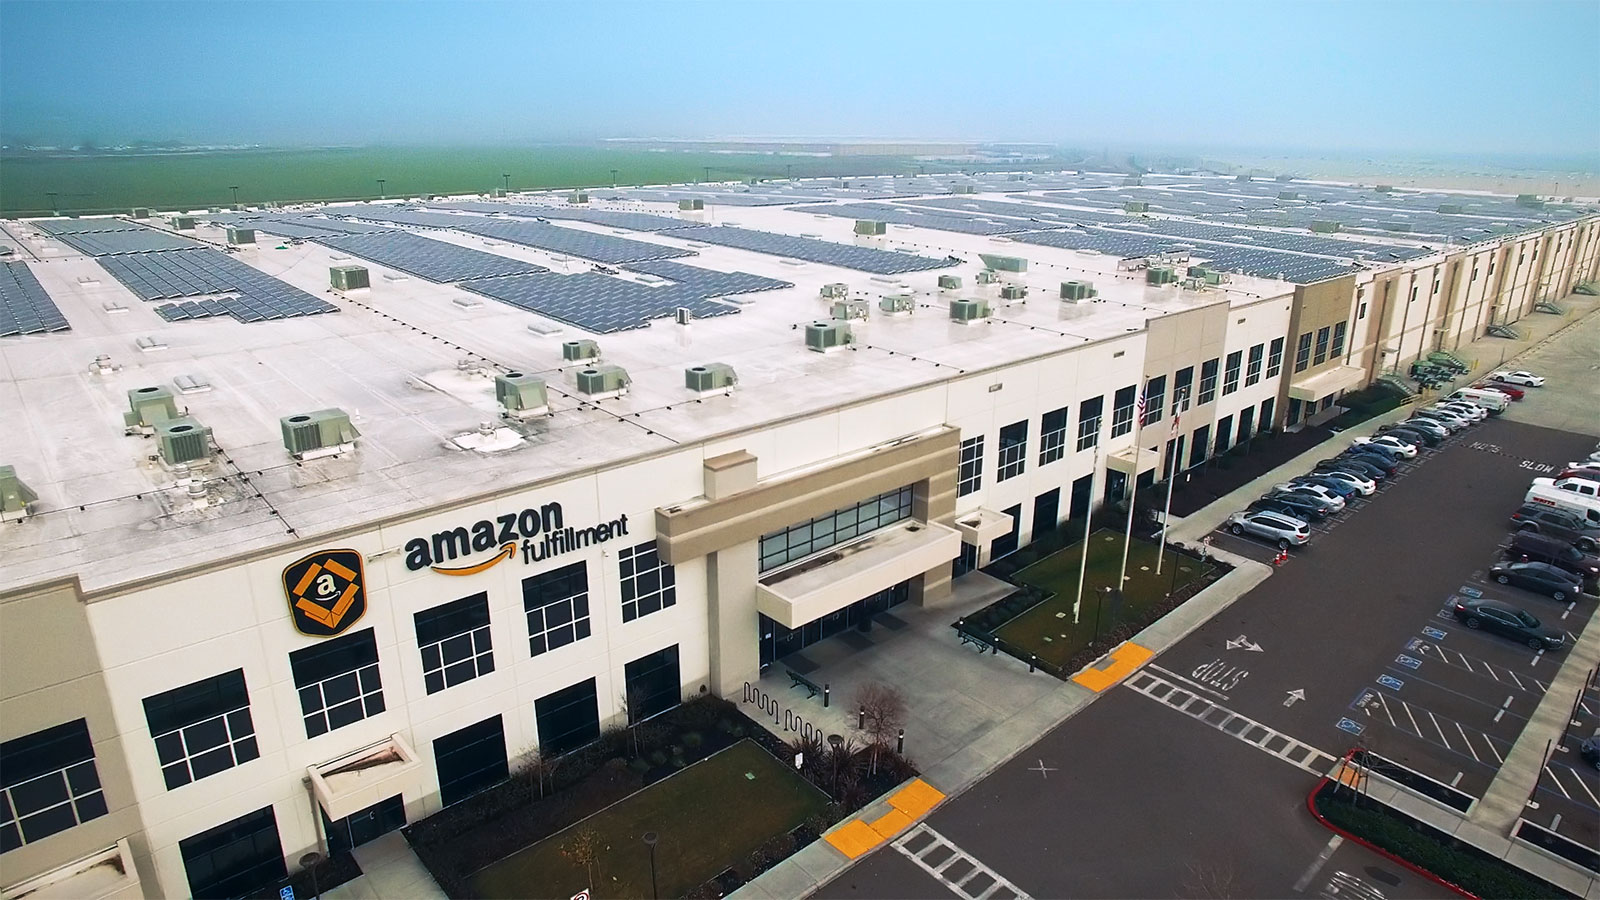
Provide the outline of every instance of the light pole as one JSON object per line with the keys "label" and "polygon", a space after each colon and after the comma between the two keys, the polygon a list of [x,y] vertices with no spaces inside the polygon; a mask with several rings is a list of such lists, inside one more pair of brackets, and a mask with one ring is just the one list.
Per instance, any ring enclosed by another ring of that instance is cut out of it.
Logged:
{"label": "light pole", "polygon": [[786,164],[786,180],[793,181],[792,170],[793,167],[792,164]]}
{"label": "light pole", "polygon": [[655,855],[655,850],[658,840],[658,834],[653,831],[646,831],[642,839],[649,849],[652,891],[652,900],[659,900],[659,894],[657,886],[657,881]]}
{"label": "light pole", "polygon": [[52,211],[54,215],[59,216],[60,214],[59,205],[57,200],[58,192],[50,191],[46,194],[50,199]]}
{"label": "light pole", "polygon": [[612,176],[612,187],[615,189],[618,185],[618,170],[614,168],[609,171]]}
{"label": "light pole", "polygon": [[833,782],[833,794],[837,795],[838,789],[838,758],[845,739],[839,734],[831,734],[827,736],[827,741],[832,751],[830,757],[832,762]]}
{"label": "light pole", "polygon": [[509,185],[509,175],[510,174],[506,173],[502,175],[506,192],[509,193],[510,190]]}
{"label": "light pole", "polygon": [[312,882],[312,897],[321,897],[317,882],[317,867],[324,859],[319,852],[313,851],[300,856],[299,863],[303,868],[309,869]]}
{"label": "light pole", "polygon": [[229,186],[233,196],[233,204],[236,209],[239,206],[237,193],[239,189],[238,185]]}
{"label": "light pole", "polygon": [[386,193],[384,187],[386,179],[380,178],[375,180],[380,188],[380,199],[386,199]]}
{"label": "light pole", "polygon": [[704,182],[709,184],[709,174],[710,166],[703,166],[704,174]]}

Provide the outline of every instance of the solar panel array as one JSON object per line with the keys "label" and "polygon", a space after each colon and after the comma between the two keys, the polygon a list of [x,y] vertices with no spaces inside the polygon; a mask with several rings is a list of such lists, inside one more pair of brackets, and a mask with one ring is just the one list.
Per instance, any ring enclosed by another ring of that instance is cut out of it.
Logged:
{"label": "solar panel array", "polygon": [[1187,253],[1196,260],[1221,270],[1270,278],[1279,278],[1294,283],[1309,283],[1353,272],[1357,268],[1349,263],[1317,256],[1245,247],[1235,247],[1158,235],[1145,235],[1099,228],[1074,228],[1057,231],[1033,232],[1012,236],[1018,242],[1076,250],[1104,253],[1122,258],[1150,256],[1160,253]]}
{"label": "solar panel array", "polygon": [[156,312],[169,321],[229,315],[244,323],[334,312],[339,308],[214,249],[159,252],[106,257],[98,261],[112,276],[146,301],[225,294],[233,295],[157,306]]}
{"label": "solar panel array", "polygon": [[963,215],[955,212],[945,213],[927,212],[915,208],[879,203],[847,203],[810,206],[788,207],[789,211],[823,214],[846,218],[873,220],[960,233],[983,235],[1008,234],[1037,228],[1040,224],[1022,219],[987,219],[977,215]]}
{"label": "solar panel array", "polygon": [[724,272],[668,261],[652,261],[630,264],[626,267],[632,271],[669,279],[696,292],[703,297],[725,296],[794,287],[792,283],[741,272]]}
{"label": "solar panel array", "polygon": [[695,255],[693,251],[642,241],[628,239],[533,221],[522,221],[481,216],[423,212],[387,206],[333,208],[328,211],[424,227],[448,228],[603,263],[619,265],[650,260],[675,258]]}
{"label": "solar panel array", "polygon": [[124,230],[101,232],[80,232],[57,235],[57,239],[87,255],[102,256],[159,251],[199,249],[206,247],[203,243],[180,236],[140,226],[135,230]]}
{"label": "solar panel array", "polygon": [[295,214],[226,213],[207,216],[207,220],[219,225],[252,228],[267,233],[290,238],[312,239],[330,234],[383,234],[395,232],[393,228],[372,224],[318,216]]}
{"label": "solar panel array", "polygon": [[1130,221],[1130,217],[1122,214],[1057,208],[1035,204],[998,201],[957,196],[902,201],[917,206],[966,211],[1031,220],[1038,225],[1050,225],[1056,222],[1073,223],[1099,223],[1114,224]]}
{"label": "solar panel array", "polygon": [[4,264],[4,273],[0,275],[0,337],[71,330],[70,326],[61,312],[25,263],[14,262]]}
{"label": "solar panel array", "polygon": [[655,287],[591,272],[574,275],[542,273],[463,282],[461,288],[597,333],[607,333],[646,326],[649,320],[671,316],[677,307],[687,307],[694,317],[704,318],[737,313],[738,307],[706,299],[698,290],[686,285]]}
{"label": "solar panel array", "polygon": [[72,218],[35,220],[31,224],[43,231],[53,235],[85,234],[141,230],[143,226],[125,219],[110,217],[103,218],[73,219]]}
{"label": "solar panel array", "polygon": [[1150,232],[1192,239],[1232,243],[1327,256],[1350,258],[1408,259],[1427,255],[1429,251],[1416,247],[1407,247],[1343,240],[1305,233],[1299,234],[1237,228],[1221,225],[1171,220],[1150,219],[1140,221]]}
{"label": "solar panel array", "polygon": [[543,266],[400,231],[392,231],[379,234],[355,235],[320,235],[312,239],[322,244],[431,281],[443,283],[549,271]]}
{"label": "solar panel array", "polygon": [[887,251],[800,237],[726,226],[711,226],[664,233],[671,236],[741,249],[879,274],[896,274],[942,268],[956,264],[951,259],[935,259],[912,254]]}
{"label": "solar panel array", "polygon": [[578,207],[545,206],[522,204],[475,202],[454,202],[446,207],[485,213],[497,213],[528,218],[539,218],[578,221],[593,224],[642,232],[654,232],[685,227],[692,224],[669,216],[635,212],[593,209]]}

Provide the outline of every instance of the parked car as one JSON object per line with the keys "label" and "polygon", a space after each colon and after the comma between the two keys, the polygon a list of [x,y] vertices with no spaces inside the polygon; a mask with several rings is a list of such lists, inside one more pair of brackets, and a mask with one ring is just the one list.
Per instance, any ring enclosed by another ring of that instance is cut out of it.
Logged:
{"label": "parked car", "polygon": [[1525,504],[1512,514],[1511,521],[1514,528],[1566,541],[1585,553],[1595,554],[1600,548],[1600,525],[1590,523],[1581,516],[1568,511],[1536,504]]}
{"label": "parked car", "polygon": [[1432,434],[1441,440],[1449,436],[1451,430],[1443,424],[1430,418],[1414,416],[1400,423],[1396,427],[1410,428]]}
{"label": "parked car", "polygon": [[1592,734],[1580,743],[1580,758],[1600,771],[1600,726],[1597,726]]}
{"label": "parked car", "polygon": [[1327,477],[1324,473],[1313,473],[1294,477],[1290,479],[1290,484],[1319,486],[1329,490],[1346,502],[1360,492],[1350,483]]}
{"label": "parked car", "polygon": [[1290,517],[1280,513],[1248,510],[1234,513],[1227,521],[1228,530],[1235,535],[1248,534],[1269,540],[1281,549],[1304,545],[1310,539],[1309,525],[1303,520]]}
{"label": "parked car", "polygon": [[1282,493],[1305,493],[1325,501],[1329,504],[1334,512],[1342,511],[1346,505],[1344,499],[1334,490],[1320,485],[1290,482],[1275,484],[1273,490]]}
{"label": "parked car", "polygon": [[1464,403],[1480,407],[1493,416],[1503,412],[1511,403],[1511,398],[1501,392],[1468,387],[1459,389],[1448,395],[1448,401]]}
{"label": "parked car", "polygon": [[1279,499],[1291,502],[1298,502],[1303,506],[1316,510],[1319,518],[1331,515],[1339,510],[1334,503],[1308,491],[1281,491],[1275,489],[1264,496],[1270,498]]}
{"label": "parked car", "polygon": [[1513,401],[1521,401],[1525,396],[1525,391],[1508,383],[1500,382],[1486,382],[1473,385],[1473,389],[1497,391],[1504,394]]}
{"label": "parked car", "polygon": [[1593,500],[1600,498],[1600,483],[1584,478],[1563,477],[1565,478],[1533,478],[1533,485],[1553,488]]}
{"label": "parked car", "polygon": [[1511,543],[1505,552],[1507,559],[1546,562],[1572,573],[1591,587],[1600,579],[1600,558],[1580,551],[1570,543],[1554,537],[1536,533],[1520,531],[1513,535]]}
{"label": "parked car", "polygon": [[1379,429],[1380,433],[1395,436],[1402,440],[1415,445],[1425,445],[1429,447],[1434,447],[1442,443],[1442,436],[1437,435],[1431,431],[1426,431],[1409,424],[1402,423],[1383,427]]}
{"label": "parked car", "polygon": [[1600,467],[1592,467],[1588,465],[1570,465],[1555,475],[1556,480],[1571,478],[1577,478],[1591,481],[1600,482]]}
{"label": "parked car", "polygon": [[1300,495],[1286,496],[1267,495],[1251,503],[1247,509],[1252,512],[1264,511],[1279,513],[1289,517],[1308,521],[1326,518],[1328,512],[1320,506],[1320,502]]}
{"label": "parked car", "polygon": [[1380,481],[1388,477],[1386,471],[1377,465],[1357,458],[1347,457],[1338,457],[1319,461],[1314,468],[1314,471],[1324,472],[1329,471],[1348,471],[1369,478],[1375,481]]}
{"label": "parked car", "polygon": [[1458,401],[1441,401],[1436,407],[1456,414],[1472,423],[1478,423],[1487,419],[1490,414],[1488,410],[1478,406]]}
{"label": "parked car", "polygon": [[1359,460],[1380,468],[1387,475],[1393,475],[1398,470],[1398,461],[1392,457],[1383,454],[1377,450],[1355,449],[1348,449],[1341,454],[1342,458]]}
{"label": "parked car", "polygon": [[1513,370],[1511,371],[1497,371],[1490,374],[1487,380],[1504,382],[1515,385],[1535,387],[1544,387],[1545,379],[1541,376],[1525,370]]}
{"label": "parked car", "polygon": [[1550,596],[1557,601],[1564,601],[1582,594],[1582,588],[1577,576],[1547,563],[1539,562],[1499,563],[1489,569],[1489,575],[1502,585],[1507,584]]}
{"label": "parked car", "polygon": [[1363,446],[1378,447],[1397,451],[1400,456],[1407,459],[1415,457],[1419,451],[1417,446],[1392,435],[1379,435],[1374,437],[1358,437],[1352,442],[1352,446]]}
{"label": "parked car", "polygon": [[1489,631],[1515,639],[1536,650],[1560,650],[1565,642],[1564,632],[1544,626],[1539,619],[1527,611],[1511,604],[1489,599],[1477,599],[1457,598],[1452,607],[1453,616],[1465,623],[1469,629]]}
{"label": "parked car", "polygon": [[1582,495],[1574,491],[1559,489],[1549,484],[1539,484],[1540,481],[1552,481],[1549,479],[1535,479],[1524,497],[1524,504],[1536,504],[1566,511],[1584,517],[1587,522],[1600,526],[1600,501]]}
{"label": "parked car", "polygon": [[1332,469],[1316,473],[1326,477],[1344,482],[1350,485],[1362,496],[1370,496],[1376,492],[1376,482],[1372,479],[1358,473],[1341,469]]}
{"label": "parked car", "polygon": [[1444,429],[1449,433],[1457,432],[1468,426],[1468,422],[1452,414],[1431,408],[1426,408],[1415,411],[1412,421],[1420,419],[1430,422],[1437,427]]}

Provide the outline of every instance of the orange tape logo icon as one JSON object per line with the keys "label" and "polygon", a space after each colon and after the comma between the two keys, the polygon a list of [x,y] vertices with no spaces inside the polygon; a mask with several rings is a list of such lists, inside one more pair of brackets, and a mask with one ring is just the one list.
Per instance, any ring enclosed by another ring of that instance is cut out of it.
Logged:
{"label": "orange tape logo icon", "polygon": [[308,636],[329,637],[343,633],[362,617],[366,610],[363,561],[359,551],[347,549],[320,550],[291,564],[283,571],[283,584],[295,629]]}

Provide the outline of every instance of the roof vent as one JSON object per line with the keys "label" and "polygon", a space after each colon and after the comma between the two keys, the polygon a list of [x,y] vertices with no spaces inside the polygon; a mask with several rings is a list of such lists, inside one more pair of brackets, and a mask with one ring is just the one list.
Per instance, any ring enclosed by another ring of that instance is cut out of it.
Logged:
{"label": "roof vent", "polygon": [[831,312],[832,318],[842,320],[867,320],[869,316],[869,304],[867,300],[859,299],[849,299],[833,302]]}
{"label": "roof vent", "polygon": [[496,398],[502,408],[502,416],[515,419],[525,419],[549,413],[548,398],[545,381],[535,376],[514,371],[494,377]]}
{"label": "roof vent", "polygon": [[1060,283],[1060,299],[1074,303],[1083,303],[1097,296],[1097,291],[1091,282],[1074,280]]}
{"label": "roof vent", "polygon": [[292,457],[301,460],[337,455],[354,448],[360,433],[351,423],[349,415],[340,409],[330,408],[312,412],[297,414],[281,418],[280,423],[284,445]]}
{"label": "roof vent", "polygon": [[148,433],[161,422],[179,418],[175,399],[172,391],[163,386],[148,386],[127,391],[130,410],[124,413],[125,428],[130,432],[138,430]]}
{"label": "roof vent", "polygon": [[600,358],[600,347],[596,341],[587,339],[564,342],[562,348],[563,360],[567,362],[596,360]]}
{"label": "roof vent", "polygon": [[616,365],[598,365],[580,370],[577,374],[577,389],[592,399],[603,399],[625,395],[631,381],[625,369]]}
{"label": "roof vent", "polygon": [[848,285],[844,283],[830,283],[822,286],[820,293],[820,297],[824,300],[842,299],[848,297]]}
{"label": "roof vent", "polygon": [[688,389],[698,392],[721,391],[731,390],[737,383],[736,373],[730,365],[723,363],[711,363],[690,367],[685,370],[685,382]]}
{"label": "roof vent", "polygon": [[949,306],[949,314],[951,320],[960,324],[970,324],[987,320],[990,314],[990,309],[987,303],[981,300],[951,300]]}
{"label": "roof vent", "polygon": [[210,438],[212,431],[191,417],[168,419],[158,424],[155,429],[161,459],[169,466],[175,466],[180,464],[197,465],[209,463],[211,456]]}
{"label": "roof vent", "polygon": [[805,343],[808,349],[819,352],[827,353],[842,349],[854,341],[851,327],[847,321],[831,320],[809,323],[805,329]]}
{"label": "roof vent", "polygon": [[16,474],[13,466],[0,466],[0,521],[19,520],[31,514],[27,507],[38,499],[37,494],[25,485]]}
{"label": "roof vent", "polygon": [[915,301],[913,296],[909,294],[895,294],[893,295],[884,295],[879,302],[880,309],[883,314],[892,316],[913,314],[915,307]]}
{"label": "roof vent", "polygon": [[88,371],[94,374],[105,375],[113,374],[121,369],[120,365],[113,362],[110,356],[101,354],[95,357],[89,366]]}
{"label": "roof vent", "polygon": [[959,290],[962,286],[961,276],[945,274],[938,276],[937,285],[940,290]]}

